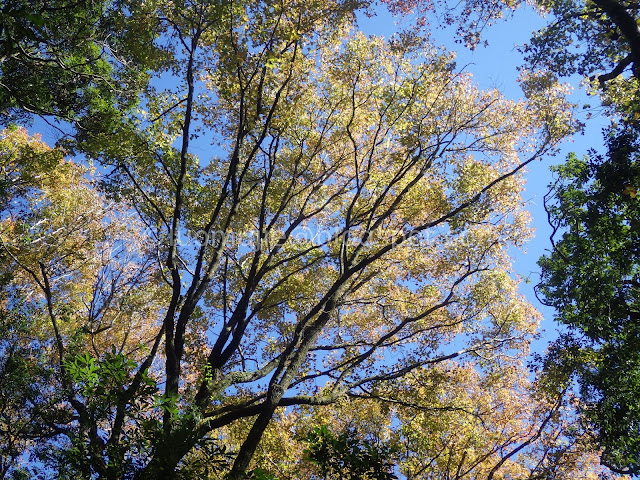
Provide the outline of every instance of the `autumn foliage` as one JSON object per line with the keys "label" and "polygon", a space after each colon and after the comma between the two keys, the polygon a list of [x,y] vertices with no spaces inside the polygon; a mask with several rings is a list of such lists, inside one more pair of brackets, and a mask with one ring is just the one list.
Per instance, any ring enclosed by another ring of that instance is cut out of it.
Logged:
{"label": "autumn foliage", "polygon": [[78,120],[72,140],[52,149],[20,127],[7,129],[0,135],[2,318],[0,425],[3,447],[1,476],[41,475],[47,478],[320,478],[329,471],[310,456],[309,435],[322,425],[335,437],[369,452],[384,452],[396,473],[408,478],[598,478],[597,454],[587,438],[570,433],[571,411],[563,384],[539,389],[525,365],[530,340],[535,336],[540,315],[518,292],[518,280],[510,270],[510,254],[530,237],[521,172],[527,164],[552,150],[573,127],[563,88],[549,75],[524,75],[525,99],[510,101],[495,90],[479,91],[468,74],[457,70],[450,55],[415,33],[386,38],[365,36],[354,25],[355,12],[364,5],[350,0],[287,2],[150,2],[159,32],[150,85],[140,91],[138,105],[120,110],[97,108]]}

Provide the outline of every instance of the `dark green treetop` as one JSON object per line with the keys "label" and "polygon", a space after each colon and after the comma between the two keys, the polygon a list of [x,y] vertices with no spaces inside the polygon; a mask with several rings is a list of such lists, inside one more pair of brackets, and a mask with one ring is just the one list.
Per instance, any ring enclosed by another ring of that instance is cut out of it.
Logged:
{"label": "dark green treetop", "polygon": [[556,201],[547,208],[553,227],[563,233],[550,254],[539,261],[542,271],[542,281],[538,289],[544,302],[556,309],[556,320],[570,328],[567,334],[556,343],[546,361],[548,370],[559,370],[576,378],[583,403],[582,410],[584,422],[594,433],[604,450],[602,461],[620,473],[640,472],[640,380],[640,200],[637,196],[637,187],[640,183],[640,162],[637,133],[630,129],[609,132],[608,153],[604,155],[592,154],[582,160],[571,154],[565,164],[555,167],[559,179],[551,190]]}

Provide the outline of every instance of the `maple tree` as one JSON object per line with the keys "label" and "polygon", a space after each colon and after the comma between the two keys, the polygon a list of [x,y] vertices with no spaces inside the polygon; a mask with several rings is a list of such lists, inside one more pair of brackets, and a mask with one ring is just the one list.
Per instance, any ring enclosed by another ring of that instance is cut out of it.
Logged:
{"label": "maple tree", "polygon": [[[518,172],[552,148],[573,128],[563,89],[548,76],[523,77],[526,99],[515,103],[493,91],[478,91],[466,74],[456,71],[450,56],[414,33],[387,39],[365,36],[354,28],[354,11],[367,5],[349,0],[328,2],[178,2],[152,4],[164,35],[159,39],[166,54],[134,107],[94,111],[65,148],[85,154],[76,161],[64,160],[62,148],[50,148],[21,129],[4,130],[0,147],[3,213],[0,220],[4,340],[6,382],[1,383],[3,440],[8,446],[3,475],[38,474],[58,478],[244,478],[276,463],[295,467],[297,479],[308,469],[295,454],[295,444],[278,437],[290,426],[322,425],[319,415],[364,422],[368,433],[385,426],[396,445],[406,445],[398,467],[413,478],[432,478],[445,471],[456,477],[538,475],[545,467],[567,478],[580,467],[586,475],[597,475],[588,449],[559,441],[561,396],[536,394],[522,363],[539,317],[517,291],[517,282],[509,276],[509,248],[523,244],[529,234]],[[32,400],[20,406],[10,394],[16,388]],[[40,461],[20,466],[25,454]],[[448,412],[440,421],[426,412]],[[497,429],[491,436],[485,420]]]}

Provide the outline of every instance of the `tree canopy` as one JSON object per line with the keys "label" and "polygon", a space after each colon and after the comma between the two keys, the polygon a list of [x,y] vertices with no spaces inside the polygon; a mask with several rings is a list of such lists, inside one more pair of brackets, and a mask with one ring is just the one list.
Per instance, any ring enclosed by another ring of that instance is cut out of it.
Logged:
{"label": "tree canopy", "polygon": [[123,0],[3,0],[0,10],[0,119],[4,124],[23,120],[30,115],[37,114],[53,115],[64,118],[86,128],[87,117],[106,114],[115,110],[123,111],[137,102],[137,92],[146,85],[148,69],[156,68],[163,60],[162,49],[153,43],[162,30],[154,11],[154,2],[142,2]]}
{"label": "tree canopy", "polygon": [[544,302],[556,308],[556,320],[570,328],[552,348],[545,364],[552,376],[561,372],[577,381],[583,403],[580,409],[583,427],[594,435],[603,449],[603,462],[618,472],[639,473],[640,454],[637,425],[640,418],[636,409],[638,364],[636,356],[637,319],[635,302],[638,262],[636,256],[639,215],[636,207],[638,112],[638,66],[640,43],[638,24],[638,5],[634,2],[604,0],[589,2],[551,2],[547,5],[555,15],[554,21],[534,37],[528,50],[530,64],[544,67],[561,76],[577,73],[593,81],[612,120],[612,126],[605,130],[606,153],[591,152],[583,160],[572,154],[564,164],[556,168],[557,180],[551,187],[548,203],[549,218],[557,236],[550,254],[540,260],[542,276],[539,288]]}
{"label": "tree canopy", "polygon": [[638,437],[638,414],[635,406],[638,393],[638,315],[637,300],[638,278],[638,210],[635,185],[638,179],[637,139],[634,131],[611,132],[608,155],[593,155],[581,160],[574,156],[557,169],[560,178],[553,191],[556,201],[549,210],[554,227],[564,232],[550,255],[539,260],[543,274],[540,289],[546,303],[556,308],[558,321],[569,326],[569,335],[559,340],[548,360],[551,369],[563,368],[577,378],[584,403],[582,410],[585,419],[593,427],[604,450],[604,461],[619,472],[639,472],[640,444]]}
{"label": "tree canopy", "polygon": [[[548,74],[524,76],[525,99],[512,102],[495,90],[479,91],[467,73],[457,70],[451,54],[434,46],[416,30],[386,39],[359,33],[354,15],[370,5],[355,0],[226,2],[212,0],[88,5],[97,22],[88,22],[84,9],[57,33],[49,21],[88,4],[43,5],[35,14],[12,6],[16,24],[3,30],[6,54],[1,67],[9,108],[50,113],[76,121],[74,136],[62,146],[51,146],[15,125],[0,133],[0,267],[2,272],[0,391],[1,475],[6,478],[156,479],[209,478],[320,478],[344,469],[415,478],[596,478],[601,472],[590,436],[570,433],[571,410],[564,386],[540,389],[523,365],[540,316],[518,292],[518,281],[510,276],[510,252],[529,238],[528,216],[521,196],[523,167],[552,150],[574,128],[564,89]],[[67,55],[77,59],[83,47],[96,52],[77,78],[80,106],[39,96],[39,88],[69,92]],[[139,18],[142,35],[115,37],[123,52],[94,46]],[[35,86],[21,88],[12,71],[31,62],[54,70],[33,71]],[[134,66],[133,85],[117,83],[131,75],[123,59],[141,57],[138,40],[157,56]],[[69,43],[68,35],[80,35],[86,43]]]}

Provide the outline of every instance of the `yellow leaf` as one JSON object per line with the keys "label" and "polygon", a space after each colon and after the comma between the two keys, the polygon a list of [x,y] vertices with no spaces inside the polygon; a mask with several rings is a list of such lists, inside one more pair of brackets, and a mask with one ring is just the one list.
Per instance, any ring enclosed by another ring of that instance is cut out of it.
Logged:
{"label": "yellow leaf", "polygon": [[622,193],[625,195],[629,195],[632,198],[636,198],[637,194],[637,188],[634,186],[629,184],[625,184],[624,188]]}

